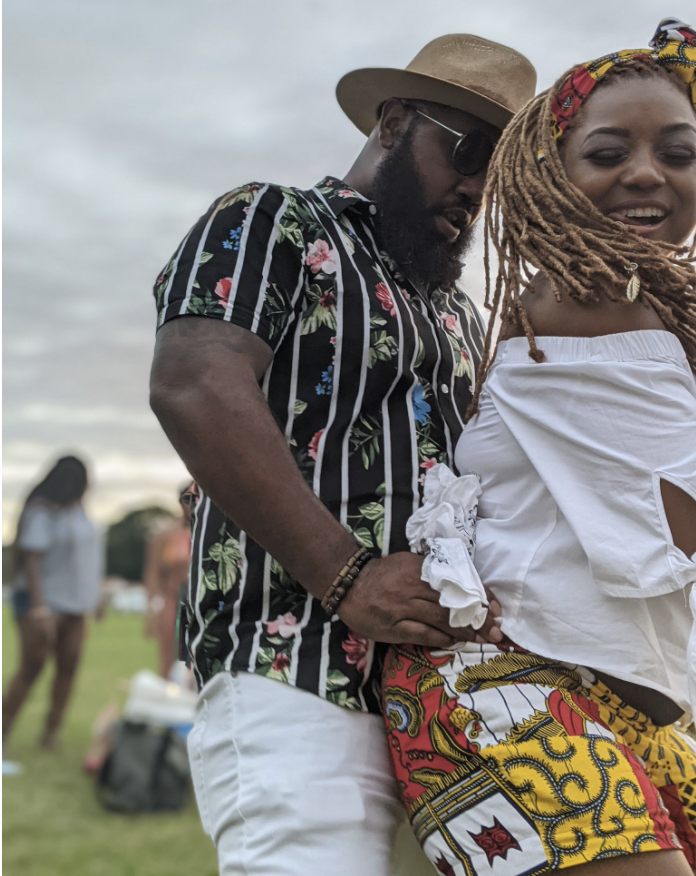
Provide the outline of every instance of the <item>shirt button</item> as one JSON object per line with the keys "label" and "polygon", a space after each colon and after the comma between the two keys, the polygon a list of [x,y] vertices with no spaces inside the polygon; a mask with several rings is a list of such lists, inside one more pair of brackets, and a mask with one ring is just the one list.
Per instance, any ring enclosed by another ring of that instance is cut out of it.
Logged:
{"label": "shirt button", "polygon": [[373,204],[372,203],[369,207],[369,211],[371,215],[376,215],[377,211],[377,207]]}
{"label": "shirt button", "polygon": [[440,388],[443,394],[448,394],[449,392],[449,388],[446,384],[442,384]]}

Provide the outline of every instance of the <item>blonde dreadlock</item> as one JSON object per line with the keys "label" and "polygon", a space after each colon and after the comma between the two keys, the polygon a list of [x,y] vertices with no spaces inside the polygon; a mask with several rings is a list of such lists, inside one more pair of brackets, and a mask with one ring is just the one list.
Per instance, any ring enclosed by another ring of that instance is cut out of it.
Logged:
{"label": "blonde dreadlock", "polygon": [[[551,106],[558,88],[577,67],[562,76],[553,87],[534,98],[506,127],[491,162],[485,193],[487,206],[484,223],[484,257],[486,276],[486,307],[491,313],[473,399],[466,416],[468,420],[478,409],[478,399],[490,365],[493,330],[499,313],[504,324],[516,321],[529,341],[529,356],[536,362],[544,361],[544,354],[537,346],[532,327],[519,295],[523,289],[532,290],[530,265],[544,272],[559,302],[564,294],[584,304],[604,300],[627,301],[626,290],[633,266],[638,265],[641,296],[654,308],[668,330],[680,339],[692,368],[696,371],[696,269],[693,263],[696,238],[689,248],[654,241],[617,229],[617,223],[601,214],[584,194],[568,180],[552,131]],[[672,76],[655,64],[638,61],[615,68],[616,72]],[[498,257],[498,271],[493,288],[491,283],[490,254],[491,242]],[[614,70],[604,78],[613,79]]]}

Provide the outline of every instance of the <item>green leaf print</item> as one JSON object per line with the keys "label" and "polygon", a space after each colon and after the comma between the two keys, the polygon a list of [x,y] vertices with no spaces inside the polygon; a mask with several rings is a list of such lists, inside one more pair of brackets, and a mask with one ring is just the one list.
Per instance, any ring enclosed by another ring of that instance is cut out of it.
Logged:
{"label": "green leaf print", "polygon": [[328,702],[353,710],[360,710],[361,706],[357,698],[353,697],[349,697],[345,690],[341,690],[339,691],[328,691],[326,698]]}
{"label": "green leaf print", "polygon": [[[210,569],[205,572],[203,576],[203,581],[205,589],[213,591],[218,589],[217,575],[215,570]],[[199,594],[199,600],[201,599],[204,593],[204,589],[200,587]]]}
{"label": "green leaf print", "polygon": [[394,357],[398,351],[398,346],[396,338],[388,335],[386,331],[383,330],[378,332],[372,332],[371,335],[368,367],[372,368],[377,361],[388,361]]}
{"label": "green leaf print", "polygon": [[201,265],[206,263],[213,258],[213,253],[207,252],[202,252],[197,264]]}
{"label": "green leaf print", "polygon": [[374,535],[377,546],[381,551],[383,548],[383,542],[385,523],[384,517],[383,516],[375,522],[374,530]]}
{"label": "green leaf print", "polygon": [[365,469],[369,469],[376,459],[380,452],[380,438],[382,434],[381,424],[376,418],[369,416],[361,416],[353,428],[350,439],[351,455],[360,450],[363,464]]}
{"label": "green leaf print", "polygon": [[275,658],[276,654],[274,648],[270,647],[260,647],[258,653],[257,660],[260,665],[271,664]]}
{"label": "green leaf print", "polygon": [[225,308],[220,298],[214,295],[207,289],[204,295],[200,295],[192,296],[188,303],[186,312],[190,315],[207,315],[216,312],[224,313]]}
{"label": "green leaf print", "polygon": [[312,284],[307,288],[306,299],[309,303],[308,307],[303,313],[301,319],[301,334],[306,335],[314,333],[322,326],[326,326],[335,333],[337,328],[336,317],[336,301],[335,292],[332,287],[326,291],[317,284]]}
{"label": "green leaf print", "polygon": [[304,240],[302,232],[297,221],[290,221],[289,223],[285,217],[281,220],[279,227],[277,241],[279,245],[283,241],[287,240],[301,250],[304,250]]}
{"label": "green leaf print", "polygon": [[211,546],[208,556],[210,560],[218,564],[217,574],[218,578],[218,589],[224,594],[228,593],[236,584],[239,572],[239,565],[242,557],[238,540],[230,537],[224,542],[219,542]]}
{"label": "green leaf print", "polygon": [[366,548],[374,548],[374,542],[370,530],[366,527],[359,527],[353,531],[353,535],[360,545]]}
{"label": "green leaf print", "polygon": [[327,674],[326,687],[327,691],[332,691],[346,687],[349,683],[349,678],[338,670],[330,670]]}
{"label": "green leaf print", "polygon": [[360,506],[359,510],[362,516],[369,520],[375,521],[384,517],[384,507],[378,502],[371,502]]}
{"label": "green leaf print", "polygon": [[251,204],[256,196],[261,187],[257,184],[249,184],[230,192],[222,198],[218,205],[218,211],[225,209],[239,202]]}
{"label": "green leaf print", "polygon": [[308,403],[302,400],[296,399],[294,405],[294,416],[297,417],[301,415],[306,409]]}

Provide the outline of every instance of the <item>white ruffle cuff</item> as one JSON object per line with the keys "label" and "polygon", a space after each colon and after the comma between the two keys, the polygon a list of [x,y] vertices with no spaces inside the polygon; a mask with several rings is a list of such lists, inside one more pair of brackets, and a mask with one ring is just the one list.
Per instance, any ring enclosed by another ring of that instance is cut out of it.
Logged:
{"label": "white ruffle cuff", "polygon": [[478,501],[481,491],[479,479],[474,473],[457,477],[445,464],[436,464],[426,472],[423,505],[408,519],[406,533],[412,551],[426,554],[422,569],[422,579],[430,584],[439,594],[440,605],[449,610],[451,625],[455,627],[469,626],[479,630],[486,618],[489,604],[484,588],[472,560],[475,546],[475,531]]}

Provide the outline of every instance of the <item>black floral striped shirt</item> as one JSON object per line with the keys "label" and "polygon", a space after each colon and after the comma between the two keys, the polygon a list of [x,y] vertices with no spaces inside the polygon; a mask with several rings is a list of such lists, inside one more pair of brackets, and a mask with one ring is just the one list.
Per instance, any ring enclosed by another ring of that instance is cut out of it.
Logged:
{"label": "black floral striped shirt", "polygon": [[[217,200],[186,236],[155,284],[159,326],[174,318],[196,314],[229,321],[259,335],[275,353],[261,386],[304,477],[331,512],[358,540],[379,555],[408,549],[404,531],[407,519],[418,506],[425,471],[439,460],[453,464],[453,450],[461,432],[481,347],[483,323],[467,297],[457,290],[439,290],[425,300],[375,243],[373,219],[377,207],[338,180],[328,178],[308,191],[268,184],[246,184]],[[348,708],[378,712],[376,682],[380,648],[349,631],[338,618],[327,620],[318,601],[201,493],[194,508],[188,643],[199,685],[220,671],[245,670],[294,685]]]}

